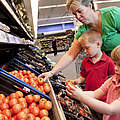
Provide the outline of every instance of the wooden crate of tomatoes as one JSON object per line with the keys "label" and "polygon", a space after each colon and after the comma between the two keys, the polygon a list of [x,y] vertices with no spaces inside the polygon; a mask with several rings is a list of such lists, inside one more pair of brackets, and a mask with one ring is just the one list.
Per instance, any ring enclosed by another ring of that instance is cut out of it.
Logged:
{"label": "wooden crate of tomatoes", "polygon": [[3,95],[5,94],[0,94],[0,120],[51,120],[49,112],[52,108],[52,102],[44,98],[41,98],[40,95],[30,95],[30,94],[25,96],[24,97],[23,92],[19,91],[14,92],[16,93],[12,93],[8,96]]}
{"label": "wooden crate of tomatoes", "polygon": [[[21,70],[17,71],[16,70],[9,72],[10,75],[6,76],[7,72],[4,74],[3,75],[1,70],[0,73],[0,120],[64,120],[66,119],[63,113],[62,109],[60,109],[55,96],[54,92],[50,83],[44,83],[43,79],[38,79],[36,75],[35,77],[35,74],[29,71],[25,70]],[[24,83],[26,83],[25,82],[31,86],[32,86],[37,90],[41,91],[43,93],[42,96],[37,92],[32,90],[28,91],[25,90],[22,83],[22,85],[21,86],[21,82]],[[7,77],[11,75],[12,75],[20,79],[19,83],[15,80],[11,78]],[[46,94],[51,97],[49,98],[52,100],[48,100],[46,96],[44,98],[44,94]]]}

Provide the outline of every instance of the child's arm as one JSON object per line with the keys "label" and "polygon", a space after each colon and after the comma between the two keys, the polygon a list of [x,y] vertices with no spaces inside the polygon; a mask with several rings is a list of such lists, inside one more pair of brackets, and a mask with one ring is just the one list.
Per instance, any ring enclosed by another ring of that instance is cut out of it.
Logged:
{"label": "child's arm", "polygon": [[[120,100],[116,100],[114,101],[110,104],[105,103],[101,101],[97,100],[99,98],[102,96],[104,96],[104,93],[100,88],[94,91],[83,91],[79,88],[78,87],[76,88],[70,85],[66,87],[68,88],[67,89],[66,91],[70,97],[71,96],[73,98],[74,98],[82,102],[87,105],[91,108],[98,112],[106,114],[111,114],[109,115],[116,114],[120,113]],[[97,99],[95,99],[96,97]]]}

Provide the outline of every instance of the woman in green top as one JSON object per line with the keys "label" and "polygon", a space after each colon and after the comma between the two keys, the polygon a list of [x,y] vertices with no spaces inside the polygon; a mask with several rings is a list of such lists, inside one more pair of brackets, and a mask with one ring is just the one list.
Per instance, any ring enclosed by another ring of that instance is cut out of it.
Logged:
{"label": "woman in green top", "polygon": [[72,12],[79,21],[83,23],[84,24],[79,27],[78,31],[75,36],[74,41],[71,47],[59,61],[51,71],[46,73],[41,74],[39,77],[44,77],[44,81],[45,80],[49,77],[53,76],[56,73],[62,70],[67,66],[75,59],[82,49],[80,43],[80,39],[82,39],[82,34],[90,28],[95,30],[101,33],[103,42],[102,46],[102,50],[108,55],[110,55],[111,51],[117,46],[120,45],[120,30],[119,32],[120,26],[120,8],[116,7],[109,7],[100,9],[96,11],[92,9],[92,5],[93,1],[91,0],[67,0],[67,4],[66,2],[67,9],[71,10]]}

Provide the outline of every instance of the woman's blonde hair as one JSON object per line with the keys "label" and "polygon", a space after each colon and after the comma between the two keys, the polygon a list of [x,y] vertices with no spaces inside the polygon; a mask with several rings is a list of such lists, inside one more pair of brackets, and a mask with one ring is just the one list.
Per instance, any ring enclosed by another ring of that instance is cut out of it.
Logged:
{"label": "woman's blonde hair", "polygon": [[90,2],[92,5],[92,9],[94,9],[94,7],[93,0],[66,0],[66,4],[67,10],[70,10],[71,4],[74,2],[79,2],[81,4],[85,6],[89,6]]}
{"label": "woman's blonde hair", "polygon": [[113,49],[111,53],[111,57],[113,61],[120,61],[120,45],[117,46],[117,47]]}

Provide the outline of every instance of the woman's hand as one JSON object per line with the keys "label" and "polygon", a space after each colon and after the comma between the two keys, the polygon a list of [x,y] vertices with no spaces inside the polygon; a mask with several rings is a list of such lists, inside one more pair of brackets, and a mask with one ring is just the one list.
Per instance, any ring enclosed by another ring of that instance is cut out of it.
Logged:
{"label": "woman's hand", "polygon": [[54,74],[50,71],[48,72],[46,72],[39,75],[38,78],[43,78],[44,79],[44,83],[45,81],[46,83],[48,78],[53,76]]}
{"label": "woman's hand", "polygon": [[73,86],[69,84],[70,85],[66,86],[67,89],[66,90],[67,94],[72,98],[79,100],[80,100],[80,97],[83,92],[83,90],[77,86],[73,87]]}

